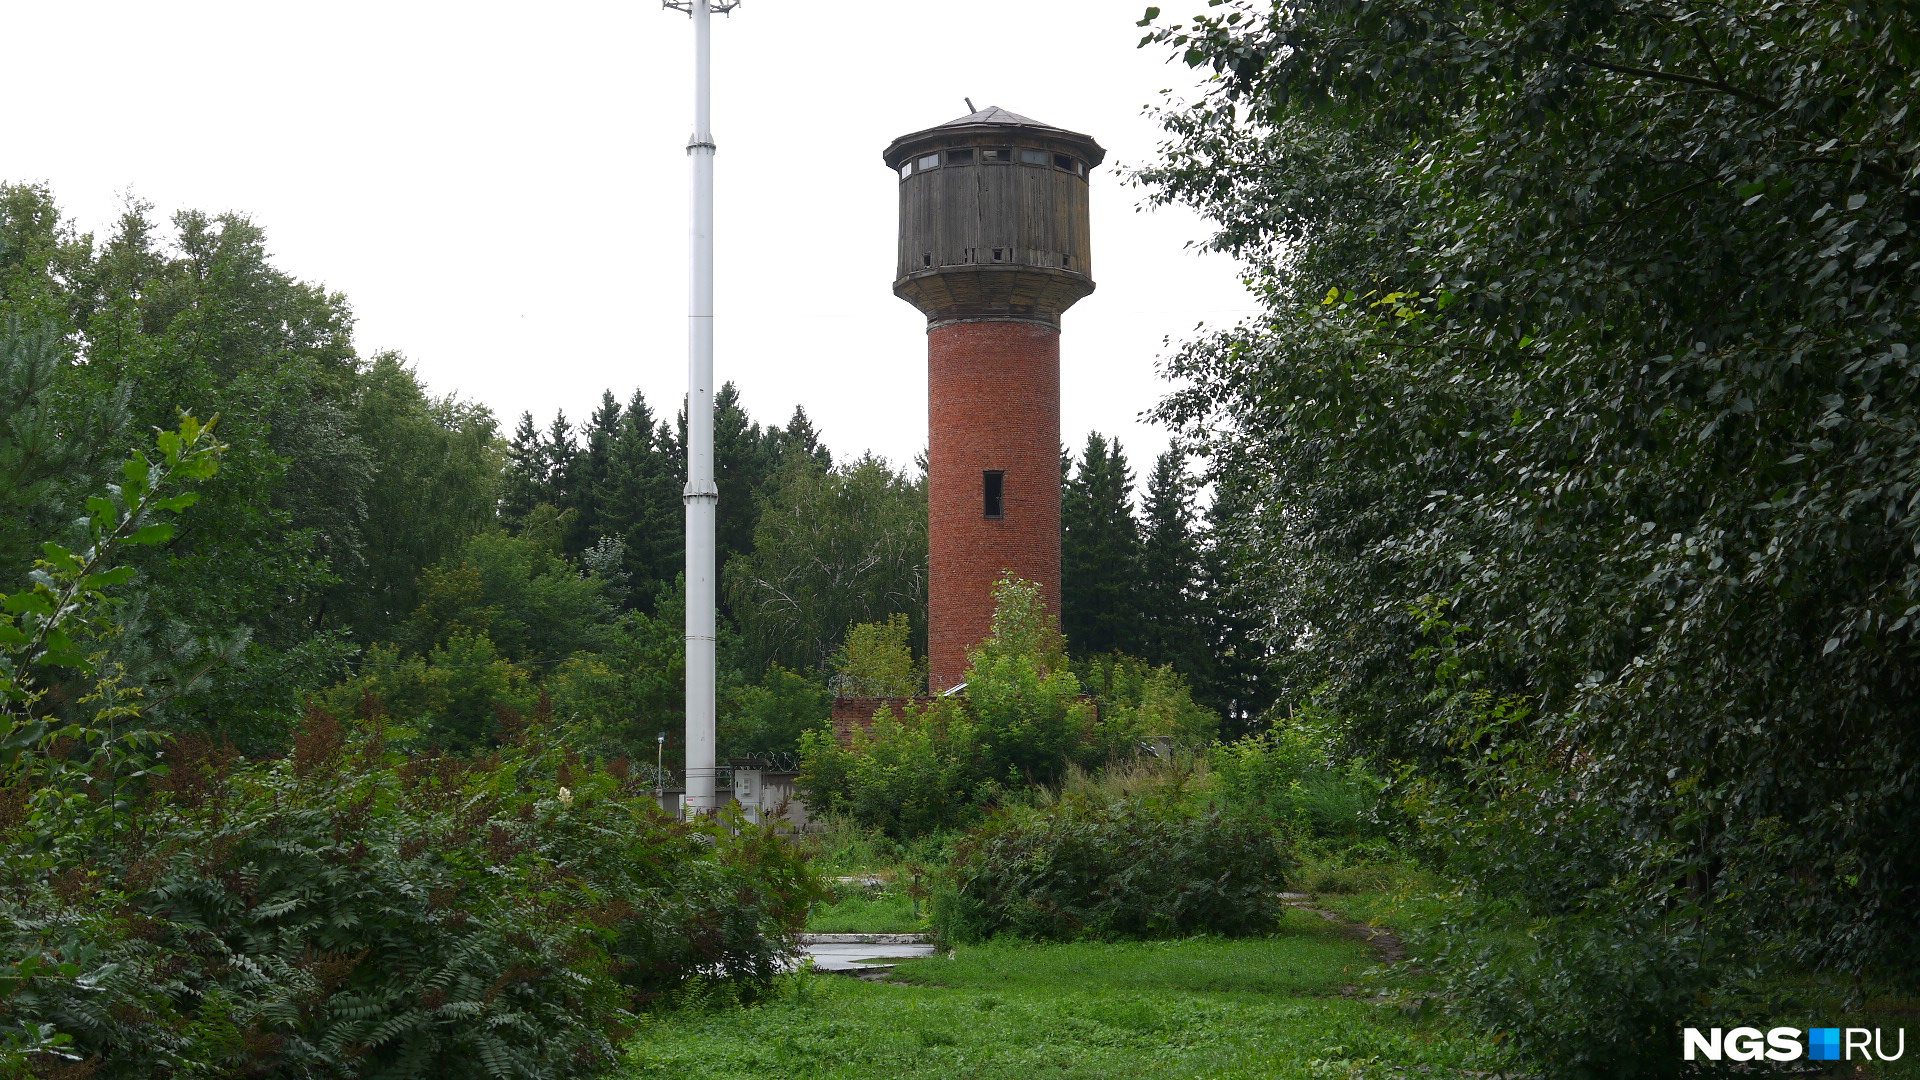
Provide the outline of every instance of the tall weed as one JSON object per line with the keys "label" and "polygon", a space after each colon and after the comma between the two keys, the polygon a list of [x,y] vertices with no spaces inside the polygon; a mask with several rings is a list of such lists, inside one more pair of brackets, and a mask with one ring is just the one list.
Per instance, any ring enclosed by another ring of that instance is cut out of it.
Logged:
{"label": "tall weed", "polygon": [[1273,929],[1280,911],[1277,893],[1291,862],[1269,828],[1216,811],[1196,813],[1176,802],[1136,796],[1108,802],[1069,794],[1048,807],[1004,809],[955,843],[953,865],[934,902],[934,922],[946,938],[976,941],[1002,934],[1045,940],[1175,937],[1198,933],[1233,935],[1265,933]]}

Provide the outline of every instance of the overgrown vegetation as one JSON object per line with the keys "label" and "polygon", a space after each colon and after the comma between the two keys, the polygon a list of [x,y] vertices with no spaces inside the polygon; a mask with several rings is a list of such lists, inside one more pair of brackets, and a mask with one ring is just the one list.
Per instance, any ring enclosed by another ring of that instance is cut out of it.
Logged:
{"label": "overgrown vegetation", "polygon": [[1193,813],[1177,802],[1137,796],[1107,803],[1072,794],[1048,806],[1002,811],[959,840],[935,912],[943,936],[956,941],[979,941],[1002,933],[1035,940],[1180,937],[1206,933],[1233,936],[1270,933],[1280,913],[1277,884],[1286,880],[1290,861],[1271,830],[1221,812]]}
{"label": "overgrown vegetation", "polygon": [[[970,824],[1005,791],[1058,784],[1070,766],[1094,769],[1139,754],[1147,737],[1161,736],[1190,745],[1204,745],[1217,728],[1218,716],[1194,704],[1182,678],[1169,667],[1153,668],[1123,656],[1095,660],[1088,669],[1106,694],[1092,697],[1067,660],[1064,641],[1034,584],[1006,579],[996,588],[992,636],[970,655],[966,693],[885,708],[843,748],[824,728],[803,734],[800,784],[811,806],[826,812],[843,812],[894,837],[913,837]],[[854,636],[849,671],[894,668],[903,652],[903,623]],[[862,646],[883,659],[860,660]]]}
{"label": "overgrown vegetation", "polygon": [[[767,992],[788,956],[787,939],[819,892],[799,853],[770,828],[684,825],[666,818],[624,760],[593,762],[557,741],[555,724],[501,713],[495,753],[461,758],[430,751],[422,732],[391,721],[370,692],[352,724],[313,708],[288,756],[252,762],[202,735],[160,736],[142,727],[138,694],[124,686],[110,652],[117,603],[109,591],[130,581],[122,550],[164,544],[199,492],[176,490],[183,481],[210,482],[225,451],[192,417],[121,467],[122,481],[90,499],[84,548],[47,544],[31,590],[0,598],[0,956],[0,1069],[106,1077],[266,1075],[404,1077],[459,1071],[500,1078],[592,1076],[643,1011],[691,985],[724,987],[738,1001]],[[89,720],[58,723],[42,707],[51,692],[77,691]]]}
{"label": "overgrown vegetation", "polygon": [[1140,175],[1159,199],[1187,203],[1220,223],[1212,245],[1245,258],[1267,314],[1186,347],[1168,371],[1186,384],[1161,411],[1206,455],[1214,488],[1239,507],[1230,544],[1292,700],[1320,692],[1377,762],[1405,765],[1397,795],[1432,859],[1510,907],[1543,943],[1463,976],[1456,999],[1560,1071],[1593,1070],[1593,1047],[1610,1045],[1608,1075],[1676,1070],[1683,987],[1712,1002],[1756,981],[1752,961],[1910,986],[1920,966],[1920,860],[1906,839],[1920,823],[1914,690],[1920,605],[1913,331],[1920,297],[1913,246],[1920,155],[1912,116],[1920,31],[1912,5],[1404,2],[1228,0],[1180,22],[1147,12],[1148,39],[1217,77],[1202,100],[1168,109],[1166,161]]}
{"label": "overgrown vegetation", "polygon": [[[1337,1075],[1518,1067],[1553,1076],[1671,1076],[1679,1025],[1899,1012],[1888,995],[1920,989],[1920,784],[1913,671],[1920,670],[1920,413],[1914,377],[1920,20],[1911,4],[1218,0],[1184,22],[1146,12],[1147,41],[1214,75],[1199,99],[1167,108],[1164,161],[1135,175],[1157,201],[1186,203],[1219,223],[1211,244],[1244,260],[1265,315],[1182,348],[1160,417],[1181,433],[1139,493],[1121,445],[1097,434],[1063,460],[1062,610],[1010,580],[960,696],[925,699],[925,478],[869,456],[835,461],[802,409],[783,426],[754,423],[732,385],[719,391],[722,754],[802,763],[801,787],[830,832],[798,847],[760,828],[663,821],[647,794],[681,753],[681,419],[607,393],[584,426],[524,416],[505,439],[484,407],[428,394],[398,354],[358,355],[347,301],[274,268],[253,222],[186,212],[164,229],[136,202],[100,241],[64,223],[44,186],[0,186],[0,1068],[51,1075],[587,1075],[639,1024],[632,1071],[915,1075]],[[778,977],[788,930],[920,927],[929,894],[948,938],[992,944],[902,970],[939,991]],[[1344,914],[1409,922],[1422,966],[1389,1002],[1441,1000],[1484,1032],[1477,1040],[1344,996],[1361,946],[1276,905],[1283,883]],[[894,701],[842,746],[825,725],[834,695]],[[221,415],[219,445],[182,405]]]}

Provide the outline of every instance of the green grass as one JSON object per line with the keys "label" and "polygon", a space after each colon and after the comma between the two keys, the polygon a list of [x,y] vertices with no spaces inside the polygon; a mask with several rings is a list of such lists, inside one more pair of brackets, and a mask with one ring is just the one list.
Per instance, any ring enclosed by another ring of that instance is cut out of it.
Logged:
{"label": "green grass", "polygon": [[[918,917],[908,891],[915,874],[924,880],[932,878],[927,868],[946,864],[945,837],[936,836],[905,843],[889,839],[876,830],[860,827],[845,817],[822,817],[818,830],[803,837],[815,871],[826,880],[829,896],[810,911],[805,930],[817,933],[887,933],[920,932],[928,929],[926,900],[922,900]],[[865,885],[847,878],[878,878],[879,885]]]}
{"label": "green grass", "polygon": [[1362,944],[1310,915],[1290,914],[1276,936],[1257,939],[1051,945],[999,944],[961,947],[954,955],[901,964],[894,983],[875,984],[837,975],[794,976],[774,1001],[746,1009],[690,1010],[655,1015],[629,1044],[624,1078],[852,1080],[891,1078],[1026,1080],[1037,1075],[1084,1080],[1095,1078],[1322,1078],[1405,1074],[1439,1077],[1498,1067],[1479,1038],[1430,1020],[1415,1020],[1365,994],[1343,994],[1374,962]]}
{"label": "green grass", "polygon": [[809,932],[826,933],[864,932],[869,933],[917,932],[926,929],[925,907],[923,903],[921,917],[914,916],[911,899],[894,888],[878,895],[851,895],[836,902],[818,905],[810,913],[805,927]]}

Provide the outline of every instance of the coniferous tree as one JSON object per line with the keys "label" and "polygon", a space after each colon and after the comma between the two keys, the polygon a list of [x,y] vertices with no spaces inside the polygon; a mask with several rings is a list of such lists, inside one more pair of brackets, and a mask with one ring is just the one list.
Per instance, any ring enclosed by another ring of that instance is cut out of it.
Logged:
{"label": "coniferous tree", "polygon": [[506,465],[499,516],[508,528],[517,530],[540,502],[547,483],[546,459],[540,435],[531,412],[524,410],[506,452]]}
{"label": "coniferous tree", "polygon": [[562,410],[557,412],[541,444],[545,476],[540,501],[557,508],[567,508],[570,504],[570,488],[573,477],[574,461],[579,453],[572,426]]}
{"label": "coniferous tree", "polygon": [[1231,523],[1244,516],[1246,495],[1218,483],[1207,511],[1207,536],[1200,556],[1200,593],[1195,607],[1202,647],[1199,669],[1191,673],[1195,699],[1223,716],[1221,736],[1229,740],[1252,731],[1262,715],[1277,700],[1278,690],[1271,670],[1273,650],[1259,617],[1261,611],[1238,560],[1243,551]]}
{"label": "coniferous tree", "polygon": [[741,404],[738,388],[730,381],[721,387],[714,404],[715,462],[720,499],[717,529],[718,564],[724,566],[734,555],[752,551],[754,528],[759,516],[758,496],[777,464],[774,445],[777,435],[770,438],[769,430],[751,421]]}
{"label": "coniferous tree", "polygon": [[1173,664],[1177,670],[1193,678],[1210,666],[1199,612],[1201,564],[1200,542],[1193,504],[1193,485],[1186,472],[1184,453],[1170,448],[1157,458],[1145,492],[1140,584],[1142,657],[1155,664]]}
{"label": "coniferous tree", "polygon": [[1142,614],[1138,583],[1141,555],[1140,535],[1129,501],[1134,479],[1119,442],[1110,443],[1099,433],[1090,434],[1076,474],[1062,493],[1062,627],[1074,651],[1081,656],[1117,651],[1136,654],[1140,651]]}
{"label": "coniferous tree", "polygon": [[620,430],[621,407],[610,390],[603,390],[601,403],[591,416],[586,432],[585,446],[574,459],[568,485],[571,508],[577,513],[570,525],[567,551],[579,553],[594,545],[601,537],[622,537],[622,529],[604,513],[613,480],[613,457]]}
{"label": "coniferous tree", "polygon": [[768,433],[773,447],[773,456],[778,464],[784,465],[793,457],[805,457],[823,469],[830,469],[833,465],[831,451],[820,442],[819,434],[803,406],[797,406],[785,429],[770,428]]}
{"label": "coniferous tree", "polygon": [[620,419],[612,442],[608,481],[604,484],[599,509],[605,528],[624,537],[632,588],[629,603],[651,613],[683,567],[684,515],[681,498],[683,458],[671,428],[659,422],[641,392],[636,390]]}

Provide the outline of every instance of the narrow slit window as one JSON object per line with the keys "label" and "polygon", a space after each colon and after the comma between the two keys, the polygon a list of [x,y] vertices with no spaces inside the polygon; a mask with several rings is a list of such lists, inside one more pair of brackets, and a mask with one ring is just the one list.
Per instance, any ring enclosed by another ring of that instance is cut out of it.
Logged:
{"label": "narrow slit window", "polygon": [[938,167],[940,163],[940,158],[937,153],[923,156],[919,158],[916,164],[917,169],[922,171]]}
{"label": "narrow slit window", "polygon": [[964,256],[963,261],[966,263],[973,263],[977,261],[976,256],[976,249],[972,248],[968,248],[964,250]]}
{"label": "narrow slit window", "polygon": [[987,163],[1012,163],[1012,151],[1007,148],[988,148],[981,152],[983,161]]}
{"label": "narrow slit window", "polygon": [[1004,471],[983,471],[984,518],[998,520],[1004,519]]}
{"label": "narrow slit window", "polygon": [[930,267],[932,264],[930,253],[923,253],[923,267]]}
{"label": "narrow slit window", "polygon": [[1060,263],[1063,268],[1071,268],[1071,254],[1061,254],[1061,263]]}
{"label": "narrow slit window", "polygon": [[1063,155],[1054,155],[1053,162],[1055,167],[1070,172],[1077,172],[1077,163],[1075,159],[1071,157]]}
{"label": "narrow slit window", "polygon": [[1044,150],[1032,149],[1020,149],[1020,162],[1027,164],[1046,165],[1050,156]]}
{"label": "narrow slit window", "polygon": [[946,165],[969,165],[974,163],[974,149],[952,149],[946,152]]}

